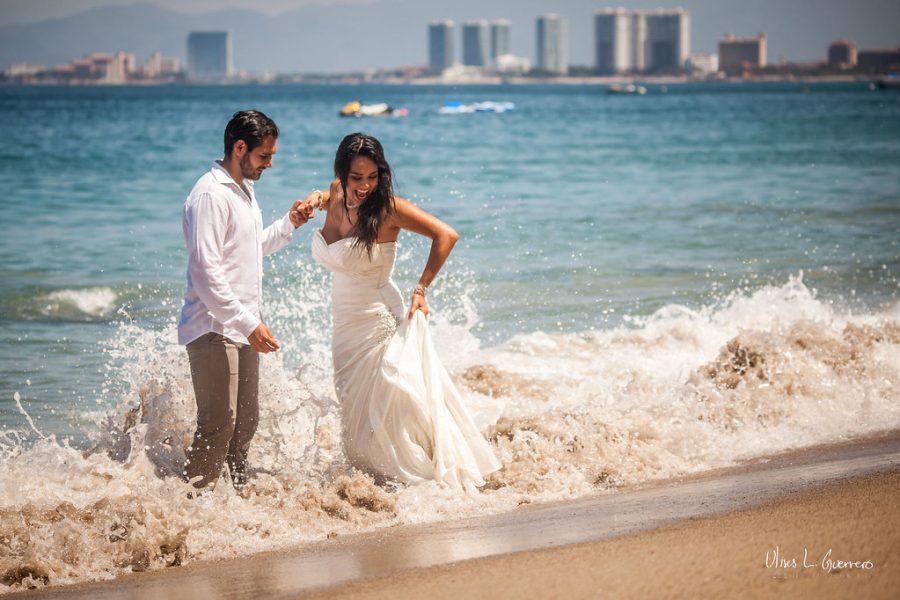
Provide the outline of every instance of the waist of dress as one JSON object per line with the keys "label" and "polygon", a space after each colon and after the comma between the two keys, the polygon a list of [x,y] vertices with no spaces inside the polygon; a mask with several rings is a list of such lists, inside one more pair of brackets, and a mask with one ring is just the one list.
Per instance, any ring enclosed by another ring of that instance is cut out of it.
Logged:
{"label": "waist of dress", "polygon": [[359,323],[367,320],[378,319],[383,313],[389,313],[397,317],[402,316],[404,309],[402,297],[396,285],[390,280],[378,288],[372,285],[364,286],[342,286],[334,285],[332,291],[332,308],[334,325],[336,329],[347,323]]}

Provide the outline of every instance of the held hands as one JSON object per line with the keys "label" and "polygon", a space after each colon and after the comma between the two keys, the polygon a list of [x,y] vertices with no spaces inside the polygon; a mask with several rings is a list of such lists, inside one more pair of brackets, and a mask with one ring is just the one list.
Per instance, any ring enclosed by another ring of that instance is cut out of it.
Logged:
{"label": "held hands", "polygon": [[314,218],[314,209],[311,201],[317,192],[313,192],[303,200],[299,200],[295,201],[289,213],[289,217],[295,229],[306,223],[310,219]]}
{"label": "held hands", "polygon": [[314,218],[315,210],[327,211],[332,199],[342,199],[343,195],[341,184],[339,179],[335,179],[330,185],[329,190],[325,192],[319,190],[315,190],[309,194],[302,200],[296,200],[289,214],[294,227],[297,228],[311,219]]}
{"label": "held hands", "polygon": [[295,201],[289,213],[290,219],[295,229],[299,227],[315,217],[315,209],[323,210],[327,210],[328,205],[331,198],[338,198],[342,197],[342,190],[339,178],[335,180],[330,185],[329,192],[324,192],[316,190],[307,195],[305,199]]}
{"label": "held hands", "polygon": [[260,323],[254,331],[248,336],[248,340],[252,348],[259,353],[267,353],[277,351],[280,347],[280,345],[264,323]]}

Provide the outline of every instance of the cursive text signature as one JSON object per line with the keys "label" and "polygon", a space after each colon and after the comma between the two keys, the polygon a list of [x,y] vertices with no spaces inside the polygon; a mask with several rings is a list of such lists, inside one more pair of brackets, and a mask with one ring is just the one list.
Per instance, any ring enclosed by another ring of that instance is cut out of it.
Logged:
{"label": "cursive text signature", "polygon": [[873,570],[875,565],[871,560],[849,560],[833,558],[833,550],[830,548],[816,560],[805,546],[801,557],[784,555],[777,544],[774,549],[766,552],[765,563],[766,568],[778,570],[819,568],[828,573],[844,570]]}

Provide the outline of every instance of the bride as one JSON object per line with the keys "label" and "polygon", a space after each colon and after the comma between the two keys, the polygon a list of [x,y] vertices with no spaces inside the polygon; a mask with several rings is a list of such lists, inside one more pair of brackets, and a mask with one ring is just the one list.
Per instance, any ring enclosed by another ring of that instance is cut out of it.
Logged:
{"label": "bride", "polygon": [[[448,225],[404,199],[393,195],[392,175],[379,140],[357,132],[345,137],[337,150],[334,165],[335,179],[328,192],[313,194],[311,205],[328,212],[323,228],[315,232],[312,249],[315,260],[333,272],[332,292],[334,329],[332,346],[335,390],[342,410],[343,442],[350,463],[380,479],[412,483],[430,480],[468,489],[484,484],[484,477],[501,466],[465,408],[459,394],[433,348],[425,317],[428,313],[427,290],[457,241],[459,235]],[[430,254],[423,272],[412,293],[409,310],[405,310],[402,295],[391,278],[396,252],[396,242],[402,228],[432,239]]]}

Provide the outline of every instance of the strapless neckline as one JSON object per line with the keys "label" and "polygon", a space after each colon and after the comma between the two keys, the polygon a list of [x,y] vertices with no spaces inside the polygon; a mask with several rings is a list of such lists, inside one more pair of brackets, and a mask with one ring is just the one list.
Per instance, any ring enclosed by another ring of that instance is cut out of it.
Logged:
{"label": "strapless neckline", "polygon": [[[329,243],[325,239],[321,229],[316,229],[315,232],[326,246],[329,247],[333,246],[341,242],[349,240],[357,240],[359,236],[350,236],[338,239],[333,242]],[[382,245],[397,244],[396,239],[395,241],[377,242],[376,241],[376,245]]]}

